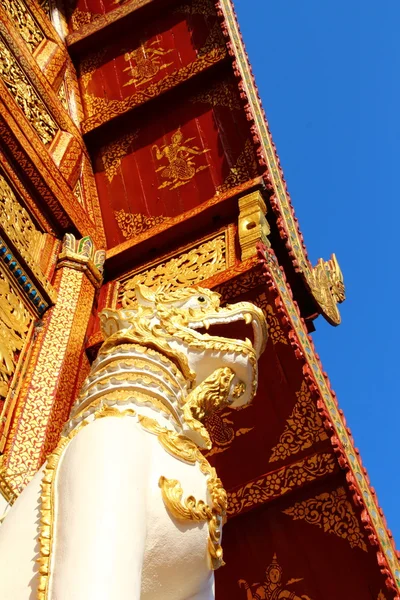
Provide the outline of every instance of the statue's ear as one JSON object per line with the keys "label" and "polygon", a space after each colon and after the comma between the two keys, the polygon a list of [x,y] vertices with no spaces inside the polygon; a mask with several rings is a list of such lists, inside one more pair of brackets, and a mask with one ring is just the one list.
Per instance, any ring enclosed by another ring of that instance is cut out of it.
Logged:
{"label": "statue's ear", "polygon": [[148,287],[142,284],[137,284],[134,289],[137,301],[138,301],[139,305],[146,306],[154,306],[156,299],[155,293]]}
{"label": "statue's ear", "polygon": [[134,318],[137,312],[136,310],[118,310],[105,308],[99,313],[101,330],[105,338],[105,339],[118,332],[131,327]]}

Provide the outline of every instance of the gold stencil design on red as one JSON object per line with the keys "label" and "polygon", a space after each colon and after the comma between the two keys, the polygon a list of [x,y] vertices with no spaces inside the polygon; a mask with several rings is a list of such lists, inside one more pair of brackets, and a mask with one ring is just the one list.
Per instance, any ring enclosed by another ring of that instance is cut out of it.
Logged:
{"label": "gold stencil design on red", "polygon": [[243,151],[240,153],[234,166],[230,168],[230,171],[224,182],[216,188],[217,193],[222,193],[238,185],[256,177],[257,175],[257,163],[254,154],[253,146],[250,140],[246,140]]}
{"label": "gold stencil design on red", "polygon": [[352,548],[358,547],[367,553],[367,547],[359,523],[352,506],[347,498],[345,489],[341,487],[331,492],[325,492],[313,498],[299,502],[282,512],[290,516],[295,520],[303,520],[320,528],[326,533],[333,534],[343,539],[347,540]]}
{"label": "gold stencil design on red", "polygon": [[164,50],[159,44],[159,39],[152,42],[144,42],[137,48],[129,52],[125,53],[124,57],[125,61],[129,62],[129,66],[124,69],[124,72],[128,71],[132,76],[130,80],[123,84],[124,87],[131,85],[139,86],[145,84],[155,77],[159,72],[171,66],[174,62],[165,63],[161,61],[163,57],[173,52],[173,49]]}
{"label": "gold stencil design on red", "polygon": [[269,302],[268,302],[266,294],[263,292],[254,299],[254,303],[262,310],[267,320],[268,328],[268,335],[270,340],[275,344],[281,343],[287,345],[288,341],[281,326],[278,318],[275,313],[273,308]]}
{"label": "gold stencil design on red", "polygon": [[160,216],[147,216],[140,213],[127,213],[123,209],[114,211],[114,214],[118,225],[124,237],[128,240],[153,228],[154,227],[163,223],[169,219],[168,217]]}
{"label": "gold stencil design on red", "polygon": [[197,173],[205,169],[210,168],[208,164],[196,166],[196,162],[195,157],[203,155],[211,150],[207,148],[200,149],[197,145],[189,145],[189,143],[195,141],[195,137],[184,139],[180,126],[171,136],[170,143],[165,144],[160,147],[156,144],[153,145],[152,150],[157,161],[167,161],[168,164],[161,165],[156,170],[164,181],[158,186],[158,189],[169,188],[167,189],[172,190],[189,183]]}
{"label": "gold stencil design on red", "polygon": [[242,579],[238,580],[238,585],[245,590],[247,599],[252,598],[255,600],[276,600],[286,598],[293,600],[313,600],[307,595],[303,593],[300,597],[293,591],[291,586],[302,581],[305,578],[291,578],[286,583],[282,582],[283,570],[277,560],[277,556],[275,552],[271,564],[265,569],[265,580],[261,583],[248,584],[246,580]]}
{"label": "gold stencil design on red", "polygon": [[[248,433],[254,429],[255,427],[234,429],[234,421],[229,418],[233,415],[230,409],[220,412],[215,412],[205,418],[205,424],[212,443],[212,449],[204,455],[208,457],[224,452],[230,447],[235,438]],[[245,406],[240,410],[245,410],[251,406]]]}
{"label": "gold stencil design on red", "polygon": [[327,439],[327,435],[323,427],[322,421],[319,415],[315,404],[312,399],[306,382],[302,381],[300,392],[296,392],[297,401],[290,416],[287,421],[286,425],[277,445],[273,449],[269,462],[283,460],[292,455],[311,447],[313,444]]}
{"label": "gold stencil design on red", "polygon": [[138,135],[138,130],[126,134],[120,138],[109,143],[101,148],[101,156],[105,174],[109,182],[111,182],[117,173],[123,158],[126,156],[131,145]]}

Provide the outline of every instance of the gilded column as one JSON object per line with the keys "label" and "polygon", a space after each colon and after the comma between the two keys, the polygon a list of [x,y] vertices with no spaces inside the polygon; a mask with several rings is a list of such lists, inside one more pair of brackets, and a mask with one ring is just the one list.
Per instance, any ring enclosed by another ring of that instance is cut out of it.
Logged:
{"label": "gilded column", "polygon": [[19,397],[8,437],[3,460],[1,478],[5,481],[14,495],[18,495],[40,467],[47,455],[57,443],[62,427],[68,416],[73,399],[73,392],[87,327],[93,304],[96,289],[102,284],[102,267],[105,257],[105,251],[95,251],[91,237],[86,237],[78,240],[71,234],[66,234],[58,263],[58,269],[54,286],[58,291],[57,301],[54,307],[47,312],[37,337]]}

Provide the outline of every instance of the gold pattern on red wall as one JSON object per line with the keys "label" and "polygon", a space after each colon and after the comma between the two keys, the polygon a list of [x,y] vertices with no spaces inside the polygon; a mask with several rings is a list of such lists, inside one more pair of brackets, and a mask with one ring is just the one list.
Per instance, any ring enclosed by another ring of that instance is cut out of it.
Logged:
{"label": "gold pattern on red wall", "polygon": [[274,311],[273,307],[268,301],[266,293],[264,292],[256,296],[253,301],[258,307],[262,309],[267,320],[268,328],[268,336],[271,340],[273,344],[281,343],[287,345],[288,341],[283,331],[279,320]]}
{"label": "gold pattern on red wall", "polygon": [[278,562],[276,552],[271,563],[265,570],[264,581],[261,583],[248,584],[246,580],[242,579],[238,580],[238,586],[246,591],[242,596],[248,600],[277,600],[286,598],[293,600],[312,600],[308,595],[304,594],[298,596],[293,589],[294,584],[301,582],[305,578],[291,578],[285,584],[282,580],[283,574],[283,570]]}
{"label": "gold pattern on red wall", "polygon": [[331,492],[325,492],[313,498],[299,502],[282,512],[290,516],[295,520],[303,520],[320,528],[326,533],[333,534],[343,539],[347,540],[352,548],[358,547],[367,553],[367,548],[364,536],[360,529],[359,522],[350,503],[347,498],[346,491],[342,486]]}
{"label": "gold pattern on red wall", "polygon": [[216,188],[217,193],[221,193],[226,191],[257,176],[257,165],[254,154],[253,146],[250,140],[246,140],[243,151],[240,153],[234,166],[230,168],[230,171],[223,183]]}
{"label": "gold pattern on red wall", "polygon": [[314,444],[327,439],[327,435],[325,431],[320,417],[315,404],[312,399],[310,393],[307,383],[303,381],[299,392],[296,391],[297,401],[291,414],[286,423],[285,429],[280,438],[278,443],[273,449],[269,462],[283,460],[292,455],[311,447]]}
{"label": "gold pattern on red wall", "polygon": [[151,216],[146,216],[140,213],[127,213],[122,209],[118,211],[114,211],[115,218],[122,233],[126,239],[130,239],[148,230],[169,220],[168,217],[158,216],[155,217]]}
{"label": "gold pattern on red wall", "polygon": [[227,515],[233,515],[238,514],[257,505],[262,504],[279,497],[309,482],[333,472],[336,466],[336,461],[333,455],[328,453],[316,454],[292,464],[281,468],[276,471],[268,473],[234,490],[228,492],[228,506]]}
{"label": "gold pattern on red wall", "polygon": [[101,156],[105,173],[109,182],[111,182],[116,174],[123,158],[124,158],[133,142],[137,138],[138,130],[128,133],[104,146],[101,149]]}
{"label": "gold pattern on red wall", "polygon": [[229,108],[231,110],[240,110],[241,106],[237,92],[233,84],[225,81],[219,81],[206,90],[195,94],[190,98],[190,102],[197,103],[195,102],[208,104],[212,106],[221,106]]}
{"label": "gold pattern on red wall", "polygon": [[143,85],[152,79],[162,70],[167,68],[173,64],[173,62],[167,63],[162,63],[160,58],[174,51],[172,48],[165,50],[159,44],[159,40],[157,39],[151,42],[144,42],[137,48],[129,52],[125,53],[124,57],[125,61],[129,62],[129,66],[122,70],[130,73],[131,79],[123,84],[124,87],[134,84],[136,86]]}
{"label": "gold pattern on red wall", "polygon": [[171,135],[170,143],[165,144],[160,147],[156,144],[152,146],[156,160],[160,162],[164,161],[164,165],[159,166],[156,170],[164,181],[158,187],[158,189],[169,188],[167,189],[172,190],[187,184],[197,173],[205,169],[210,168],[208,164],[196,164],[195,157],[206,153],[210,151],[207,147],[202,149],[198,146],[190,143],[197,138],[191,137],[185,139],[180,128]]}
{"label": "gold pattern on red wall", "polygon": [[207,16],[215,16],[215,8],[212,3],[208,0],[192,0],[192,3],[183,4],[175,8],[174,12],[178,13],[195,14],[201,14]]}
{"label": "gold pattern on red wall", "polygon": [[[207,458],[226,451],[231,445],[235,438],[248,433],[254,429],[254,427],[234,429],[234,421],[230,418],[233,412],[229,409],[221,412],[216,412],[205,418],[205,424],[211,440],[212,442],[212,449],[205,454]],[[249,406],[245,406],[242,410],[249,408]]]}

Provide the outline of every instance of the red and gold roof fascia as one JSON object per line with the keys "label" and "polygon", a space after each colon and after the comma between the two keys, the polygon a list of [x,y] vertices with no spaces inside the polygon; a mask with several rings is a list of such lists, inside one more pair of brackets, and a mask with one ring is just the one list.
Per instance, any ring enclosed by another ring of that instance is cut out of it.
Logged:
{"label": "red and gold roof fascia", "polygon": [[335,257],[326,262],[321,259],[318,265],[313,268],[308,258],[302,235],[299,230],[290,198],[276,151],[261,102],[244,46],[231,0],[219,0],[217,3],[218,13],[221,19],[223,32],[227,40],[227,45],[234,62],[233,67],[236,75],[239,80],[242,97],[247,100],[246,112],[248,118],[254,125],[254,140],[259,149],[259,159],[267,168],[266,183],[272,194],[270,201],[276,215],[280,234],[291,257],[295,270],[300,273],[308,290],[319,308],[319,310],[331,324],[336,325],[340,324],[340,315],[336,303],[344,301],[344,293],[343,276]]}
{"label": "red and gold roof fascia", "polygon": [[379,506],[375,492],[371,487],[366,470],[363,466],[349,429],[346,424],[342,411],[338,407],[337,400],[315,350],[312,340],[308,334],[306,325],[300,314],[282,269],[279,265],[272,250],[263,249],[260,245],[259,250],[265,280],[271,293],[275,296],[275,306],[297,356],[303,363],[304,378],[311,390],[318,398],[317,406],[329,435],[340,466],[346,473],[346,479],[355,504],[361,511],[361,518],[371,544],[376,547],[379,566],[386,579],[387,587],[397,593],[396,600],[400,598],[400,572],[399,555],[395,548],[393,538],[386,525],[382,510]]}

